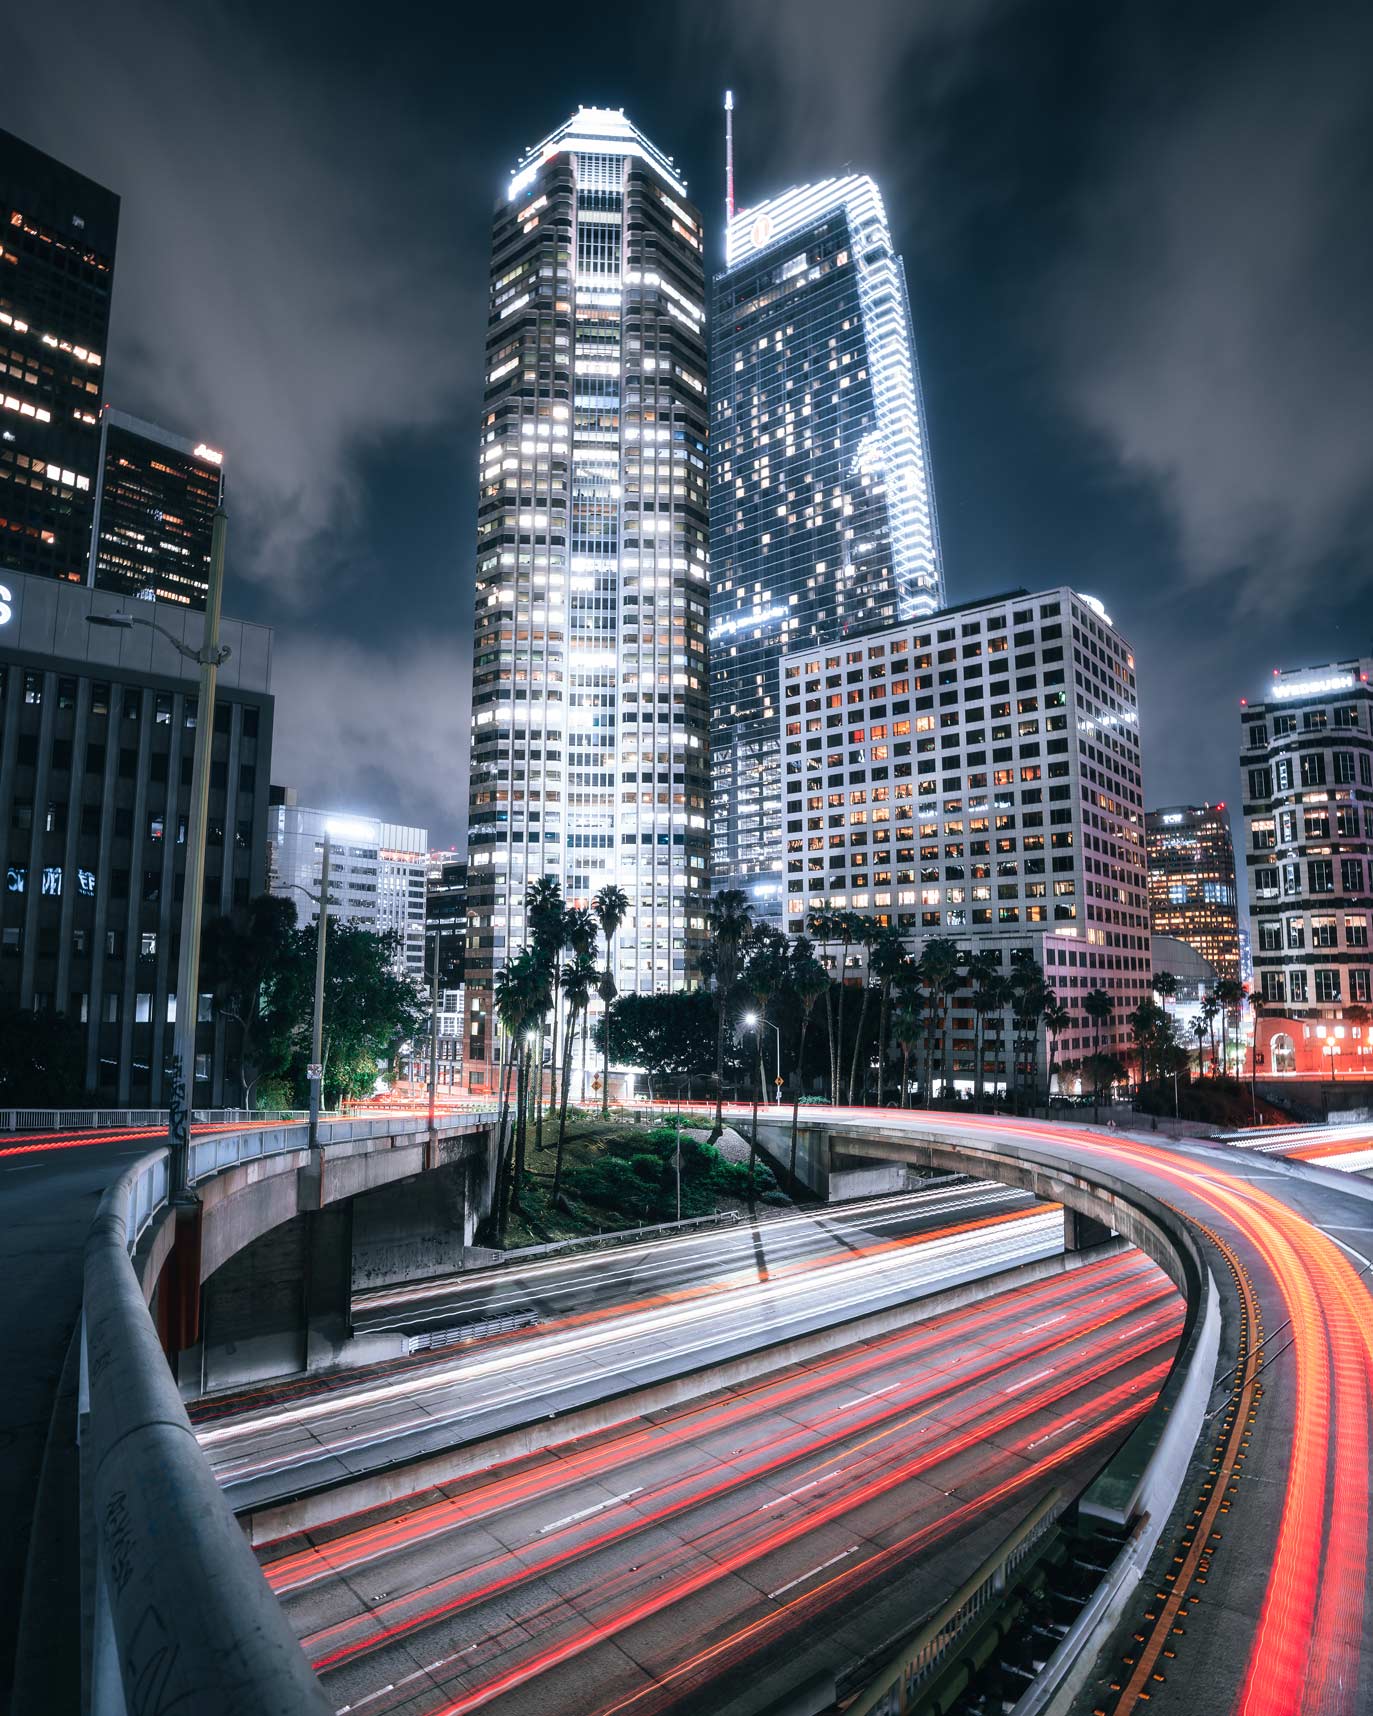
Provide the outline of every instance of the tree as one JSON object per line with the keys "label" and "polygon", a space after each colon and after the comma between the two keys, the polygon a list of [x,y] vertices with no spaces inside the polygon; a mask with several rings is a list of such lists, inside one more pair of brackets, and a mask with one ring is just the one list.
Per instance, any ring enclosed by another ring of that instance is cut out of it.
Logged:
{"label": "tree", "polygon": [[1171,1016],[1157,1003],[1147,997],[1140,1001],[1129,1017],[1131,1032],[1140,1054],[1142,1080],[1147,1083],[1154,1079],[1162,1080],[1169,1058],[1169,1051],[1175,1046],[1175,1028]]}
{"label": "tree", "polygon": [[1228,1077],[1230,1069],[1230,1046],[1232,1025],[1237,1022],[1239,1009],[1243,1004],[1247,991],[1237,979],[1225,978],[1217,982],[1213,994],[1222,1011],[1222,1059],[1224,1072]]}
{"label": "tree", "polygon": [[[425,1028],[428,1012],[417,984],[396,969],[401,938],[393,931],[379,934],[352,923],[331,919],[328,926],[326,973],[323,1001],[323,1062],[322,1097],[331,1102],[371,1094],[379,1074],[393,1064],[402,1045]],[[293,1026],[291,1069],[298,1094],[305,1092],[311,1030],[310,1008],[301,1000]],[[314,973],[318,923],[299,930],[299,953],[305,972]]]}
{"label": "tree", "polygon": [[550,1068],[550,1098],[556,1094],[558,1062],[558,1015],[555,1005],[560,957],[565,944],[567,906],[564,902],[560,884],[553,875],[547,873],[526,888],[525,911],[532,952],[541,966],[545,982],[546,1005],[537,1022],[539,1038],[534,1102],[536,1147],[542,1149],[543,1111],[543,1046],[548,1010],[553,1010]]}
{"label": "tree", "polygon": [[1014,1037],[1013,1052],[1017,1069],[1024,1064],[1032,1111],[1037,1093],[1039,1026],[1046,991],[1042,969],[1036,961],[1028,957],[1014,961],[1009,981],[1011,989]]}
{"label": "tree", "polygon": [[[502,1100],[498,1130],[497,1178],[493,1208],[497,1244],[503,1246],[510,1203],[519,1204],[518,1163],[522,1164],[527,1052],[527,1037],[542,980],[536,959],[529,947],[522,947],[514,959],[496,975],[493,995],[494,1009],[506,1043],[502,1073]],[[516,1079],[516,1104],[515,1125],[507,1137],[510,1103],[509,1080],[512,1069]]]}
{"label": "tree", "polygon": [[837,998],[837,1022],[834,1055],[834,1079],[832,1102],[839,1105],[841,1093],[840,1087],[845,997],[848,984],[847,971],[849,950],[854,940],[860,938],[865,919],[854,911],[840,911],[834,915],[834,927],[840,946],[839,984]]}
{"label": "tree", "polygon": [[788,952],[785,939],[779,932],[763,926],[756,926],[752,933],[746,959],[741,976],[741,984],[753,1001],[758,1014],[758,1024],[755,1031],[757,1070],[761,1099],[767,1102],[767,1092],[763,1050],[763,1031],[769,1003],[785,985],[788,963]]}
{"label": "tree", "polygon": [[[951,1051],[947,1027],[950,996],[961,981],[962,959],[956,943],[951,938],[935,937],[924,946],[919,962],[922,980],[929,994],[932,1005],[938,1008],[938,1025],[941,1066],[941,1095],[947,1099],[950,1080],[949,1062]],[[930,1083],[929,1071],[933,1037],[927,1043],[927,1091]]]}
{"label": "tree", "polygon": [[786,977],[786,987],[799,1004],[800,1026],[791,1123],[789,1164],[789,1184],[794,1196],[796,1184],[796,1167],[799,1107],[803,1075],[806,1039],[815,1005],[822,996],[827,996],[830,988],[829,974],[814,956],[809,942],[802,935],[793,942]]}
{"label": "tree", "polygon": [[987,950],[968,956],[964,973],[972,986],[972,1003],[975,1015],[974,1036],[974,1106],[980,1110],[983,1099],[986,1021],[989,1016],[1003,1012],[1009,998],[1009,987],[1002,976],[999,956]]}
{"label": "tree", "polygon": [[740,951],[752,923],[752,909],[746,893],[736,889],[727,889],[712,898],[707,922],[710,938],[710,960],[713,970],[717,1014],[716,1073],[716,1109],[711,1137],[712,1143],[723,1129],[722,1113],[725,1039],[728,1005],[738,981]]}
{"label": "tree", "polygon": [[1154,991],[1165,1003],[1176,998],[1178,991],[1178,979],[1175,973],[1165,970],[1155,971],[1152,978],[1152,986]]}
{"label": "tree", "polygon": [[[1101,1045],[1102,1028],[1112,1019],[1115,1004],[1111,994],[1096,986],[1083,999],[1083,1012],[1093,1027],[1093,1060],[1099,1068],[1102,1062]],[[1099,1122],[1099,1103],[1100,1077],[1093,1077],[1093,1110],[1094,1124]]]}
{"label": "tree", "polygon": [[[713,1062],[715,1039],[715,1009],[713,997],[701,989],[650,995],[626,994],[617,998],[610,1009],[609,1022],[621,1060],[646,1072],[651,1095],[656,1081],[708,1072]],[[597,1045],[605,1038],[607,1020],[604,1015],[591,1030]]]}
{"label": "tree", "polygon": [[69,1105],[86,1090],[85,1069],[85,1034],[78,1023],[64,1014],[0,1005],[0,1105],[11,1107],[60,1107]]}
{"label": "tree", "polygon": [[559,1118],[552,1197],[556,1206],[560,1197],[572,1063],[572,1052],[579,1017],[585,1017],[597,971],[595,960],[589,950],[575,953],[573,960],[563,963],[559,975],[559,986],[567,1003],[568,1013],[565,1041]]}
{"label": "tree", "polygon": [[291,1067],[293,1039],[305,1012],[312,1006],[313,969],[303,955],[295,905],[288,899],[268,893],[206,924],[202,939],[202,979],[214,998],[215,1012],[237,1028],[237,1067],[243,1108],[252,1108],[255,1089],[263,1078],[281,1078]]}
{"label": "tree", "polygon": [[1048,1071],[1048,1087],[1051,1096],[1056,1068],[1058,1042],[1063,1034],[1072,1027],[1072,1015],[1066,1005],[1054,991],[1046,989],[1042,1009],[1042,1013],[1049,1041],[1050,1053]]}
{"label": "tree", "polygon": [[1216,1071],[1216,1051],[1215,1022],[1221,1010],[1220,1002],[1215,992],[1207,993],[1201,1005],[1200,1016],[1206,1027],[1206,1032],[1209,1038],[1211,1073],[1214,1078]]}
{"label": "tree", "polygon": [[[807,929],[817,939],[821,948],[821,963],[829,970],[831,962],[828,950],[838,931],[838,914],[827,910],[818,910],[811,913],[807,920]],[[839,1073],[839,1045],[836,1037],[834,1017],[834,994],[832,986],[825,996],[826,1043],[829,1054],[831,1100],[837,1088]]]}
{"label": "tree", "polygon": [[1201,1077],[1204,1070],[1204,1051],[1208,1030],[1208,1022],[1204,1009],[1193,1018],[1190,1028],[1196,1039],[1197,1067],[1197,1076]]}
{"label": "tree", "polygon": [[[600,889],[593,899],[593,907],[605,945],[605,966],[598,988],[598,994],[603,1006],[603,1018],[608,1022],[617,991],[613,971],[613,940],[628,913],[629,901],[622,889],[613,884],[607,884]],[[609,1101],[610,1031],[608,1027],[603,1034],[602,1116],[608,1119]]]}
{"label": "tree", "polygon": [[908,956],[899,934],[889,926],[879,926],[869,945],[868,970],[870,979],[877,980],[879,996],[878,1065],[877,1102],[881,1107],[884,1101],[886,1065],[888,1060],[891,996],[894,981],[905,967]]}

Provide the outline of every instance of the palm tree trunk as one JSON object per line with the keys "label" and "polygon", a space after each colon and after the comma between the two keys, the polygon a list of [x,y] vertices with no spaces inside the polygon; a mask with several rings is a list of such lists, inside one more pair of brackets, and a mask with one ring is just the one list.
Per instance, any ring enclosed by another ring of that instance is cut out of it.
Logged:
{"label": "palm tree trunk", "polygon": [[849,1105],[853,1105],[854,1101],[859,1063],[862,1056],[865,1022],[870,1000],[870,985],[865,982],[863,986],[863,995],[849,1077],[847,1098]]}
{"label": "palm tree trunk", "polygon": [[885,1073],[887,1058],[890,1003],[890,983],[883,982],[880,992],[877,1097],[878,1108],[884,1106]]}
{"label": "palm tree trunk", "polygon": [[791,1194],[794,1199],[796,1191],[796,1164],[798,1145],[799,1106],[804,1064],[804,1052],[809,1022],[809,1013],[803,1012],[800,1035],[791,1124],[789,1162],[789,1183]]}
{"label": "palm tree trunk", "polygon": [[717,973],[717,992],[718,1013],[716,1055],[715,1060],[716,1106],[713,1126],[709,1141],[713,1142],[723,1131],[722,1111],[725,1031],[725,1004],[723,978]]}
{"label": "palm tree trunk", "polygon": [[838,1083],[838,1047],[835,1030],[833,991],[831,987],[826,989],[825,1004],[827,1048],[830,1067],[831,1102],[835,1102]]}
{"label": "palm tree trunk", "polygon": [[902,1080],[901,1105],[903,1109],[909,1107],[909,1044],[902,1043]]}
{"label": "palm tree trunk", "polygon": [[839,1104],[843,1046],[843,1028],[848,944],[846,940],[841,947],[841,965],[837,1009],[837,1037],[835,1057],[833,1100],[835,1106]]}
{"label": "palm tree trunk", "polygon": [[560,1194],[566,1130],[567,1111],[570,1092],[571,1066],[571,1049],[575,1039],[576,1025],[576,1008],[570,1010],[568,1028],[564,1044],[564,1065],[552,1197],[555,1207]]}
{"label": "palm tree trunk", "polygon": [[982,1107],[984,1078],[983,1064],[984,1060],[985,1016],[974,1001],[974,1048],[975,1056],[974,1079],[974,1108],[980,1112]]}
{"label": "palm tree trunk", "polygon": [[[525,1171],[530,1101],[537,1103],[537,1094],[533,1089],[535,1073],[532,1054],[526,1051],[522,1055],[524,1097],[521,1103],[515,1138],[515,1150],[510,1204],[512,1209],[522,1209],[521,1196]],[[542,1073],[541,1043],[540,1046],[538,1076],[541,1083]]]}

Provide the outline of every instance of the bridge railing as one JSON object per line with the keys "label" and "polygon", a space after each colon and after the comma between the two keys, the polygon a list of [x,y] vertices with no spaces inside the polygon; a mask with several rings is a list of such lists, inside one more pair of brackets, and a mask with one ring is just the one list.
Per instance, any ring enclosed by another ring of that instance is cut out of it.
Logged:
{"label": "bridge railing", "polygon": [[126,1711],[180,1709],[206,1716],[226,1716],[247,1710],[278,1716],[326,1716],[332,1709],[221,1493],[198,1444],[158,1341],[131,1256],[138,1237],[168,1200],[167,1151],[143,1157],[106,1190],[85,1248],[83,1339],[78,1425],[83,1520],[90,1522],[93,1579],[88,1708],[96,1716],[125,1716]]}
{"label": "bridge railing", "polygon": [[[166,1108],[66,1108],[62,1109],[0,1108],[0,1132],[164,1128],[170,1123]],[[190,1117],[193,1125],[240,1125],[304,1118],[305,1110],[274,1111],[270,1116],[244,1108],[194,1109]]]}

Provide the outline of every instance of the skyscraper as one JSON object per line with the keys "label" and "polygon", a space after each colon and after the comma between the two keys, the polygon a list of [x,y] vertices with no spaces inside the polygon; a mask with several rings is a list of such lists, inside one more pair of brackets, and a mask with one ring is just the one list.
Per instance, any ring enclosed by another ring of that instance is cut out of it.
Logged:
{"label": "skyscraper", "polygon": [[490,1018],[493,977],[525,940],[524,897],[528,884],[549,873],[571,901],[587,901],[607,883],[623,888],[630,911],[615,943],[616,979],[621,992],[677,989],[691,983],[704,930],[708,793],[706,364],[702,224],[672,163],[617,110],[583,108],[522,159],[494,216],[479,498],[469,831],[467,1034],[464,1057],[469,1087],[488,1083],[498,1050]]}
{"label": "skyscraper", "polygon": [[119,207],[118,197],[10,134],[0,130],[0,566],[85,583],[101,442],[99,429]]}
{"label": "skyscraper", "polygon": [[176,435],[106,406],[102,412],[99,469],[88,581],[95,587],[201,609],[206,603],[214,515],[223,494],[223,456],[218,450]]}
{"label": "skyscraper", "polygon": [[1226,805],[1175,805],[1146,814],[1146,839],[1151,927],[1154,934],[1174,937],[1193,948],[1214,966],[1220,979],[1239,980],[1240,960],[1235,854]]}
{"label": "skyscraper", "polygon": [[747,889],[759,915],[780,924],[782,913],[782,791],[777,741],[779,664],[783,653],[828,644],[928,614],[943,604],[944,592],[925,429],[902,264],[894,253],[880,193],[868,177],[849,176],[793,189],[728,221],[725,270],[714,281],[711,344],[711,720],[714,883]]}

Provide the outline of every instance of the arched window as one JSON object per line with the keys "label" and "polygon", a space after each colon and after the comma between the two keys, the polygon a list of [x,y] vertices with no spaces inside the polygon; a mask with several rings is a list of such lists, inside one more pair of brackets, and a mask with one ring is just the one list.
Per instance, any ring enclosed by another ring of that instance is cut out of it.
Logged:
{"label": "arched window", "polygon": [[1274,1034],[1270,1040],[1270,1052],[1273,1074],[1288,1074],[1296,1072],[1294,1042],[1289,1034],[1279,1032]]}

